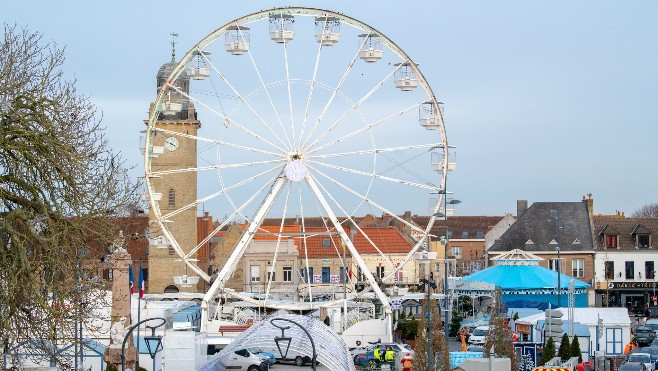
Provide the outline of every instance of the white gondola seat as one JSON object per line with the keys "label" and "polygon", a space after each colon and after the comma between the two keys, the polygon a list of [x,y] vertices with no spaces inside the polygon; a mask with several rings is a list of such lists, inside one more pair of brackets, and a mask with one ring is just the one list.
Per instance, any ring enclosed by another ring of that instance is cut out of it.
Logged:
{"label": "white gondola seat", "polygon": [[337,43],[340,39],[340,33],[328,32],[323,32],[325,33],[317,34],[315,35],[316,41],[321,43],[324,46],[332,46]]}
{"label": "white gondola seat", "polygon": [[421,126],[428,130],[437,130],[440,126],[440,118],[435,116],[431,117],[420,118],[419,121]]}
{"label": "white gondola seat", "polygon": [[375,62],[379,60],[383,57],[384,51],[382,50],[377,49],[370,47],[372,48],[362,49],[359,53],[359,57],[366,62],[371,63]]}
{"label": "white gondola seat", "polygon": [[276,42],[279,43],[284,43],[289,41],[293,39],[294,37],[294,31],[290,30],[277,30],[275,31],[270,31],[270,38]]}
{"label": "white gondola seat", "polygon": [[249,49],[250,44],[248,42],[238,41],[233,41],[225,44],[226,51],[230,52],[233,55],[242,55],[246,53]]}
{"label": "white gondola seat", "polygon": [[419,83],[418,79],[417,78],[413,78],[409,76],[406,76],[403,78],[395,80],[395,84],[396,88],[398,88],[402,91],[411,91],[418,87]]}
{"label": "white gondola seat", "polygon": [[187,67],[186,71],[189,77],[194,80],[202,80],[209,76],[210,74],[210,68],[206,67]]}

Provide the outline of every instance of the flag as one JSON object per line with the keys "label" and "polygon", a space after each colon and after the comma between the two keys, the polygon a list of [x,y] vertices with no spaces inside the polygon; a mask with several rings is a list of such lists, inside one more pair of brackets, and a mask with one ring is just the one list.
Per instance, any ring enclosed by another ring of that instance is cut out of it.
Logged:
{"label": "flag", "polygon": [[140,262],[139,279],[139,297],[140,299],[143,298],[144,294],[144,288],[145,290],[144,281],[144,276],[142,267]]}
{"label": "flag", "polygon": [[130,294],[132,295],[134,292],[134,276],[133,274],[132,263],[129,267],[129,282]]}

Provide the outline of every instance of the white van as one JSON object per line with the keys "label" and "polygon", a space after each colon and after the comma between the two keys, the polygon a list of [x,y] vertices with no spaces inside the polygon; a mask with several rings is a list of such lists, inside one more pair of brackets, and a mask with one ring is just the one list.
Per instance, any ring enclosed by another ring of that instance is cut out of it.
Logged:
{"label": "white van", "polygon": [[478,345],[484,345],[484,344],[489,333],[489,326],[479,326],[474,329],[474,330],[471,336],[470,336],[468,340],[469,344]]}

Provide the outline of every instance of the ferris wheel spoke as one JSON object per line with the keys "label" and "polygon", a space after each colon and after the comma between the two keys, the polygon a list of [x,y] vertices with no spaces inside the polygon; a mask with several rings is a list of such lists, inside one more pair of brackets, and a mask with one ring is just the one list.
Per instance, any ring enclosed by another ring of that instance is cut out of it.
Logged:
{"label": "ferris wheel spoke", "polygon": [[198,141],[199,142],[205,142],[229,147],[251,152],[265,154],[278,157],[284,158],[285,154],[267,151],[257,148],[240,145],[220,140],[207,138],[195,135],[187,134],[165,129],[158,128],[153,131],[160,132],[166,134],[173,135]]}
{"label": "ferris wheel spoke", "polygon": [[402,223],[406,225],[410,228],[420,233],[424,233],[424,231],[413,224],[401,218],[397,215],[386,208],[380,205],[368,197],[361,194],[353,190],[345,185],[339,181],[327,175],[321,171],[314,167],[309,167],[313,170],[331,182],[337,185],[360,199],[377,208],[381,211],[391,216]]}
{"label": "ferris wheel spoke", "polygon": [[306,265],[307,287],[310,302],[313,303],[313,297],[312,293],[311,284],[313,277],[310,277],[310,273],[308,255],[308,250],[306,230],[302,199],[301,188],[298,183],[299,202],[300,208],[301,219],[302,227],[302,242],[304,247],[305,261]]}
{"label": "ferris wheel spoke", "polygon": [[339,138],[325,144],[319,147],[308,150],[307,154],[311,154],[332,146],[353,137],[370,130],[375,127],[383,124],[392,120],[393,119],[406,114],[420,107],[424,103],[418,103],[403,109],[388,116],[373,123],[356,130],[344,135]]}
{"label": "ferris wheel spoke", "polygon": [[250,167],[254,166],[272,164],[281,163],[287,161],[284,159],[278,159],[276,160],[262,161],[250,162],[246,163],[226,164],[209,166],[203,167],[185,168],[181,169],[167,170],[157,171],[149,173],[152,176],[161,176],[165,175],[185,173],[196,172],[202,172],[212,170],[219,170],[237,168]]}
{"label": "ferris wheel spoke", "polygon": [[306,148],[308,141],[312,136],[335,98],[347,77],[351,71],[355,63],[359,56],[360,51],[366,43],[369,37],[364,37],[364,40],[351,60],[343,74],[339,82],[336,87],[332,89],[332,92],[330,97],[312,128],[301,147]]}
{"label": "ferris wheel spoke", "polygon": [[[200,199],[197,199],[196,201],[162,216],[160,219],[167,220],[176,215],[184,211],[197,206],[202,203],[206,202],[235,189],[237,189],[265,175],[269,174],[278,169],[280,170],[282,166],[278,166],[262,172],[253,176],[243,180],[231,186],[226,187],[219,191]],[[273,177],[268,183],[272,182],[274,179]]]}
{"label": "ferris wheel spoke", "polygon": [[348,116],[355,110],[364,102],[368,100],[371,96],[383,86],[386,82],[389,79],[393,76],[395,72],[399,70],[401,66],[401,64],[397,66],[387,75],[378,83],[365,95],[351,107],[319,136],[316,140],[306,147],[306,149],[313,148],[314,145],[320,141],[330,132],[338,126]]}
{"label": "ferris wheel spoke", "polygon": [[247,99],[241,94],[235,88],[228,80],[225,75],[221,73],[205,54],[201,54],[205,60],[227,85],[240,100],[258,119],[261,123],[279,142],[284,148],[286,145],[279,137],[270,127],[267,123],[255,109],[251,105]]}
{"label": "ferris wheel spoke", "polygon": [[185,93],[185,92],[174,86],[170,86],[175,90],[184,96],[193,101],[199,104],[222,119],[231,124],[264,143],[278,150],[283,153],[287,151],[283,149],[259,135],[241,125],[234,120],[224,115],[206,104],[191,96]]}
{"label": "ferris wheel spoke", "polygon": [[342,157],[362,155],[383,153],[392,152],[403,151],[415,149],[422,149],[426,148],[435,149],[444,147],[441,143],[435,143],[433,144],[428,144],[414,145],[395,147],[382,148],[378,148],[367,150],[354,151],[338,153],[307,156],[308,158],[315,159],[329,158]]}
{"label": "ferris wheel spoke", "polygon": [[[253,66],[262,88],[266,95],[275,115],[281,129],[285,137],[288,144],[288,149],[293,147],[289,137],[283,125],[283,123],[276,107],[273,101],[269,91],[264,81],[251,51],[248,51],[247,53]],[[240,28],[239,30],[239,34],[244,43],[245,42],[245,38]]]}
{"label": "ferris wheel spoke", "polygon": [[390,260],[377,246],[370,238],[358,225],[358,224],[346,210],[331,194],[316,178],[315,181],[322,190],[331,200],[339,209],[339,210],[347,216],[347,220],[351,221],[353,226],[362,234],[367,241],[384,259],[394,270],[395,268],[394,264]]}
{"label": "ferris wheel spoke", "polygon": [[307,173],[305,180],[311,189],[311,190],[322,206],[334,226],[351,253],[353,258],[362,269],[363,272],[381,302],[384,309],[385,313],[390,313],[391,310],[388,298],[381,290],[377,284],[372,274],[368,269],[365,263],[356,249],[352,242],[347,235],[342,225],[338,220],[335,214],[327,202],[311,174]]}
{"label": "ferris wheel spoke", "polygon": [[223,268],[219,272],[215,281],[206,295],[206,298],[213,297],[218,290],[224,287],[226,281],[236,267],[239,259],[243,256],[249,243],[253,240],[254,235],[259,228],[263,220],[278,197],[287,179],[280,172],[274,179],[273,183],[268,182],[260,189],[228,218],[209,235],[202,240],[193,251],[195,252],[205,244],[235,216],[242,212],[240,211],[249,204],[270,184],[270,189],[249,224],[246,230],[236,245],[232,253],[227,260]]}
{"label": "ferris wheel spoke", "polygon": [[317,161],[308,160],[308,162],[336,170],[353,174],[355,174],[382,180],[390,182],[397,184],[402,184],[411,186],[432,191],[437,191],[441,189],[437,187],[430,185],[422,184],[408,181],[402,179],[389,177],[378,174],[375,172],[367,172],[350,168],[330,164]]}
{"label": "ferris wheel spoke", "polygon": [[[287,44],[288,42],[286,38],[283,42],[286,78],[288,95],[289,107],[290,118],[291,122],[292,138],[293,146],[296,142],[295,129],[293,107],[291,85],[288,56]],[[284,31],[284,19],[281,15],[280,19],[281,23],[281,33],[285,32]],[[291,150],[295,150],[294,146]]]}
{"label": "ferris wheel spoke", "polygon": [[[316,57],[315,65],[308,96],[301,129],[299,137],[299,142],[297,145],[297,149],[301,148],[302,141],[309,113],[310,106],[314,89],[316,82],[317,74],[323,43],[320,41]],[[326,27],[327,19],[325,18],[323,29]]]}
{"label": "ferris wheel spoke", "polygon": [[[291,182],[287,182],[288,186],[283,210],[282,217],[279,229],[279,233],[277,237],[277,241],[276,245],[273,259],[271,267],[275,268],[278,256],[281,240],[282,239],[285,220],[287,213],[287,208],[291,190],[292,187]],[[270,294],[272,278],[268,271],[267,287],[265,294],[265,304],[266,304]]]}

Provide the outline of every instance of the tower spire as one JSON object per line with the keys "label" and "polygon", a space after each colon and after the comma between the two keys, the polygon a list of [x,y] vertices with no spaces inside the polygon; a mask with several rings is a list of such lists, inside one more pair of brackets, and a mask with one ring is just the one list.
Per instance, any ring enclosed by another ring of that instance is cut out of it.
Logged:
{"label": "tower spire", "polygon": [[172,36],[171,47],[172,45],[172,55],[171,53],[172,58],[171,62],[175,62],[175,50],[176,38],[177,36],[178,38],[179,34],[173,32],[169,34]]}

